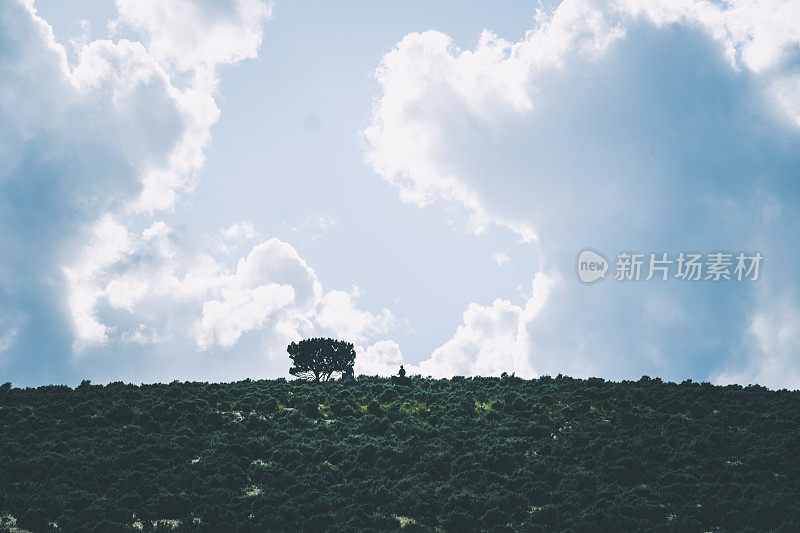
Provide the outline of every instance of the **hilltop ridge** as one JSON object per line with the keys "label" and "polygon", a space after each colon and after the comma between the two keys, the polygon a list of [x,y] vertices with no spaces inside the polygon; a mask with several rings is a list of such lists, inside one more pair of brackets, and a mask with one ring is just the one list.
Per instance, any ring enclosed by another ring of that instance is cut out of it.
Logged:
{"label": "hilltop ridge", "polygon": [[436,380],[413,377],[411,387],[392,386],[387,378],[363,377],[355,384],[270,380],[227,383],[178,382],[139,386],[122,384],[16,388],[0,386],[0,507],[1,524],[39,531],[225,531],[633,531],[800,530],[800,461],[800,392],[691,382],[676,384],[648,378],[617,383],[595,378],[581,380],[560,376],[526,380],[513,377]]}

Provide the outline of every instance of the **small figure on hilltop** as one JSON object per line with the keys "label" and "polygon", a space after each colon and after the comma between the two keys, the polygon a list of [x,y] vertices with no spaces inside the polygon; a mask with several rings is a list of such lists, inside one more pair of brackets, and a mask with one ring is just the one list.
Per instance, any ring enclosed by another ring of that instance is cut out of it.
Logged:
{"label": "small figure on hilltop", "polygon": [[394,385],[411,385],[411,379],[406,376],[406,372],[402,364],[396,376],[391,376],[391,383]]}
{"label": "small figure on hilltop", "polygon": [[349,382],[355,382],[356,380],[354,373],[354,369],[352,365],[351,365],[343,371],[341,381],[346,383]]}

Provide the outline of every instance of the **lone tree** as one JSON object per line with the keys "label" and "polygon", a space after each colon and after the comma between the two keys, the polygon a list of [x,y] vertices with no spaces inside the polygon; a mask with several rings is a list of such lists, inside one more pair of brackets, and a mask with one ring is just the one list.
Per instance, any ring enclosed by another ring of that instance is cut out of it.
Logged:
{"label": "lone tree", "polygon": [[303,340],[298,343],[293,342],[286,348],[294,365],[289,370],[290,374],[304,379],[316,381],[328,381],[334,372],[344,372],[349,368],[353,366],[356,354],[352,343],[328,338],[312,338]]}

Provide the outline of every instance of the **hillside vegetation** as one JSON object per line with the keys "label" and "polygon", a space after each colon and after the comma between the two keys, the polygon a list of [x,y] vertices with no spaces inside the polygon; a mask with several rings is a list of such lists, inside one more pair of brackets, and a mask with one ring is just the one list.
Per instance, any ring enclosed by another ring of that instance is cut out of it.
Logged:
{"label": "hillside vegetation", "polygon": [[363,377],[355,384],[270,380],[218,384],[181,382],[138,386],[122,384],[41,387],[36,389],[0,388],[0,524],[36,531],[321,531],[682,531],[800,531],[800,393],[759,388],[691,383],[674,384],[651,379],[617,383],[599,379],[579,380],[559,376],[526,381],[513,377],[440,380],[413,378],[411,387],[394,387],[385,379]]}

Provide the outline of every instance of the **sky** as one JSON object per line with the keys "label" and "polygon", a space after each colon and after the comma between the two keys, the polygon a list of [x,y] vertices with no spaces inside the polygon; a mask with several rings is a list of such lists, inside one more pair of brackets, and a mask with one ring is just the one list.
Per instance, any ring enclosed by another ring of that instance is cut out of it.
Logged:
{"label": "sky", "polygon": [[[389,375],[404,363],[409,373],[435,376],[516,374],[637,379],[642,375],[795,389],[800,386],[800,322],[797,237],[800,229],[800,3],[793,1],[634,1],[346,3],[180,0],[169,3],[137,0],[59,2],[6,0],[0,3],[0,380],[23,386],[53,383],[207,381],[288,377],[287,343],[318,335],[353,341],[357,351],[356,373]],[[580,279],[578,256],[590,249],[606,262],[606,275],[588,284]],[[677,278],[679,254],[699,254],[704,270],[699,281]],[[642,277],[618,280],[623,254],[642,258]],[[760,255],[759,271],[739,280],[734,269],[740,252],[746,260]],[[728,279],[707,276],[714,253],[729,257]],[[667,276],[646,280],[651,256],[669,260]]]}

